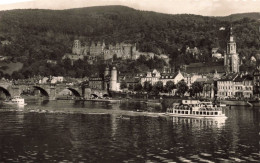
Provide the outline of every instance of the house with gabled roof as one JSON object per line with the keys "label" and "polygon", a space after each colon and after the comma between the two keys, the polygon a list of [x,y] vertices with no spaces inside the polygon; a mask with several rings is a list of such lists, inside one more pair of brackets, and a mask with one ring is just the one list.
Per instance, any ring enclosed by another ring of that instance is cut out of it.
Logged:
{"label": "house with gabled roof", "polygon": [[239,75],[235,78],[234,83],[234,96],[236,97],[245,98],[249,98],[253,96],[253,77],[249,75],[241,75],[243,74]]}
{"label": "house with gabled roof", "polygon": [[145,75],[144,73],[140,80],[142,85],[145,85],[143,84],[147,81],[151,83],[152,85],[159,81],[161,74],[160,76],[160,72],[155,69],[151,72],[147,72]]}
{"label": "house with gabled roof", "polygon": [[167,81],[172,81],[176,84],[180,81],[184,79],[184,77],[180,71],[173,73],[162,73],[160,74],[160,78],[159,80],[163,82],[163,85],[166,85]]}

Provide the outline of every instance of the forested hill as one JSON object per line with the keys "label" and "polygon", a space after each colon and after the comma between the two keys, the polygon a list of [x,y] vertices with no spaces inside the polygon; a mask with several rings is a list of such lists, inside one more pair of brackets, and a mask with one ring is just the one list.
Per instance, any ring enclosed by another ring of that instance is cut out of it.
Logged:
{"label": "forested hill", "polygon": [[[14,56],[19,61],[24,62],[24,69],[37,64],[36,71],[40,66],[44,60],[49,59],[60,60],[64,54],[71,51],[72,44],[74,39],[79,39],[83,41],[104,41],[108,43],[124,42],[135,43],[140,51],[169,54],[170,58],[180,60],[180,62],[173,62],[181,65],[184,59],[186,64],[190,62],[183,54],[187,46],[191,47],[198,47],[206,58],[210,56],[210,52],[211,48],[221,46],[224,48],[226,38],[230,22],[223,18],[208,17],[196,15],[184,14],[174,15],[143,11],[136,10],[128,7],[120,6],[101,6],[99,7],[93,7],[64,10],[50,10],[30,9],[3,11],[0,12],[0,41],[6,40],[11,41],[11,45],[7,46],[0,46],[0,55]],[[240,56],[250,57],[256,54],[260,48],[259,31],[260,22],[254,19],[246,18],[235,20],[232,23]],[[222,27],[226,27],[224,31],[218,30]],[[181,51],[176,50],[181,48]]]}

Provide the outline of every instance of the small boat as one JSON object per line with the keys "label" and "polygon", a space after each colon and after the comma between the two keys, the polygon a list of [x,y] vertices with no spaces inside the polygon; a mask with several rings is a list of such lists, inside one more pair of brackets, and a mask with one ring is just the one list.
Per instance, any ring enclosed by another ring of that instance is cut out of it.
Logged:
{"label": "small boat", "polygon": [[24,100],[24,98],[22,98],[19,96],[15,96],[9,100],[3,102],[4,104],[13,105],[23,106],[27,105]]}
{"label": "small boat", "polygon": [[222,107],[214,105],[210,102],[201,102],[197,100],[182,100],[182,102],[183,103],[179,104],[174,103],[172,107],[168,108],[167,107],[166,115],[170,116],[183,117],[202,118],[227,118],[223,112],[222,111]]}

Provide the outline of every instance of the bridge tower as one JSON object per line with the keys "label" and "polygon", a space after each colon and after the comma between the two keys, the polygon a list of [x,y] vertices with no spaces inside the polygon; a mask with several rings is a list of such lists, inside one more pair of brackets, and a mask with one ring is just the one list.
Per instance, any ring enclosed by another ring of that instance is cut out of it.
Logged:
{"label": "bridge tower", "polygon": [[108,90],[109,86],[110,78],[110,72],[109,67],[106,67],[104,74],[104,90]]}
{"label": "bridge tower", "polygon": [[116,67],[113,67],[111,72],[110,85],[110,90],[112,91],[116,91],[117,89],[117,72]]}

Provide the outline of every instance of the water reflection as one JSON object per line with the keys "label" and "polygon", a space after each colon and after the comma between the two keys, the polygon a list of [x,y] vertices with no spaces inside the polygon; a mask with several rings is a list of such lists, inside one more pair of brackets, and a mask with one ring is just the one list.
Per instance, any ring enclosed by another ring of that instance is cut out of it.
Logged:
{"label": "water reflection", "polygon": [[204,127],[213,128],[221,128],[225,126],[226,119],[222,118],[189,118],[175,117],[171,117],[168,119],[170,119],[174,122],[172,123],[179,124],[184,124],[188,126],[200,128],[206,128]]}

